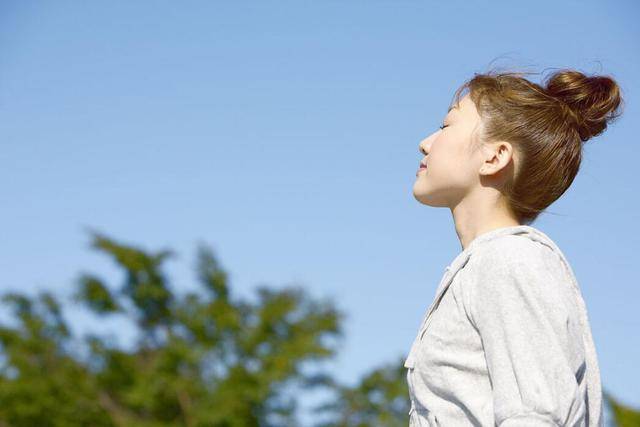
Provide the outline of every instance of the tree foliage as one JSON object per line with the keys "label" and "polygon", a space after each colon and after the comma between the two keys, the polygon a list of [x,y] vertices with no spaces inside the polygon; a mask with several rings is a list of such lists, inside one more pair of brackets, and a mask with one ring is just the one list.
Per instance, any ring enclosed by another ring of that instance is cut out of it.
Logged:
{"label": "tree foliage", "polygon": [[367,427],[371,426],[404,427],[408,426],[409,398],[406,380],[406,370],[403,365],[404,359],[374,369],[363,377],[354,387],[345,386],[334,384],[335,399],[317,407],[315,412],[331,414],[330,421],[323,424],[318,424],[318,427]]}
{"label": "tree foliage", "polygon": [[606,402],[611,410],[613,417],[613,422],[616,427],[640,427],[640,408],[632,408],[623,404],[614,398],[610,392],[606,391],[603,394]]}
{"label": "tree foliage", "polygon": [[321,385],[327,374],[305,370],[308,363],[333,357],[341,333],[341,314],[330,302],[311,299],[300,287],[274,290],[259,286],[255,302],[233,297],[226,274],[209,248],[199,246],[196,271],[201,291],[178,294],[170,287],[162,266],[173,254],[167,250],[153,253],[119,243],[99,233],[92,233],[92,247],[111,257],[124,273],[124,282],[117,288],[107,285],[103,279],[87,273],[80,274],[74,298],[99,318],[118,315],[131,320],[140,334],[133,349],[124,349],[97,334],[91,333],[79,338],[73,336],[64,318],[59,300],[50,293],[42,292],[33,298],[14,292],[4,295],[3,300],[12,310],[16,325],[0,325],[1,363],[0,370],[0,423],[13,426],[203,426],[228,427],[295,425],[296,398],[287,393],[291,388]]}

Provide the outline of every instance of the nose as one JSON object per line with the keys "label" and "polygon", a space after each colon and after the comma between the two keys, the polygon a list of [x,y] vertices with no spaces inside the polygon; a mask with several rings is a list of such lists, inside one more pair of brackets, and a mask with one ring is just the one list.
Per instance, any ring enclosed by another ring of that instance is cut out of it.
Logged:
{"label": "nose", "polygon": [[426,155],[429,153],[431,144],[433,139],[437,132],[436,132],[425,138],[419,143],[419,150],[422,154]]}
{"label": "nose", "polygon": [[423,155],[427,155],[428,152],[427,151],[425,141],[427,140],[426,138],[422,140],[419,145],[419,150]]}

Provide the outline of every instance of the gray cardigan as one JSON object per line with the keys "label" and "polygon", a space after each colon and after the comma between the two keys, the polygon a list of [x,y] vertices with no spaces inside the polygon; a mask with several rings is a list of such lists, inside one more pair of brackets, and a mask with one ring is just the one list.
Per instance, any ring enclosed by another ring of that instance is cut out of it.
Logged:
{"label": "gray cardigan", "polygon": [[539,229],[526,225],[497,228],[479,235],[446,268],[433,302],[427,311],[405,362],[411,404],[410,427],[457,426],[603,426],[603,407],[599,368],[585,304],[575,276],[564,255],[552,240]]}

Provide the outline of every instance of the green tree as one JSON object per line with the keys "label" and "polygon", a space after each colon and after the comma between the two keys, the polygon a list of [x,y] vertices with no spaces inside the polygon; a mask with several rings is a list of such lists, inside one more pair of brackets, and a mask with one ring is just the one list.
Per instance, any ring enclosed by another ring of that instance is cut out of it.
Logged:
{"label": "green tree", "polygon": [[605,390],[603,393],[605,401],[611,410],[613,417],[614,427],[640,427],[640,408],[633,409],[621,403],[614,398],[611,393]]}
{"label": "green tree", "polygon": [[306,363],[331,358],[342,333],[340,324],[343,316],[330,302],[311,299],[302,289],[294,287],[278,290],[258,287],[256,302],[233,297],[226,275],[210,249],[202,245],[198,248],[197,271],[201,291],[178,294],[170,286],[161,266],[173,254],[167,250],[153,253],[119,243],[99,233],[92,232],[92,247],[111,257],[124,272],[124,282],[115,290],[96,275],[81,273],[74,299],[87,307],[99,318],[118,315],[128,317],[136,326],[139,336],[133,349],[122,349],[108,339],[92,332],[79,338],[72,335],[62,313],[61,305],[51,293],[43,292],[32,298],[17,292],[5,293],[3,300],[12,310],[16,325],[0,324],[0,425],[21,426],[199,426],[228,427],[297,425],[295,414],[297,398],[290,390],[329,384],[330,377],[322,372],[308,372]]}
{"label": "green tree", "polygon": [[319,414],[329,414],[329,422],[317,423],[316,427],[368,427],[372,426],[391,427],[407,427],[409,420],[408,415],[410,404],[406,379],[406,370],[403,357],[399,361],[376,368],[367,374],[353,387],[346,386],[335,383],[331,384],[335,397],[330,401],[315,408],[315,412]]}

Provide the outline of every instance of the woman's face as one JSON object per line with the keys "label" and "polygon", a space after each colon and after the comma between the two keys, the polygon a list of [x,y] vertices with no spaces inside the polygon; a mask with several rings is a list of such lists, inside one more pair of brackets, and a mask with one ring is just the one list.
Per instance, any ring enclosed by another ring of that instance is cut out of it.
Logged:
{"label": "woman's face", "polygon": [[426,157],[422,159],[421,164],[427,166],[418,169],[413,189],[414,197],[421,203],[432,206],[445,206],[453,208],[461,200],[479,183],[479,176],[478,172],[483,162],[479,150],[472,150],[482,123],[474,103],[467,94],[460,101],[458,105],[450,109],[443,122],[444,128],[438,130],[420,142],[419,149]]}

